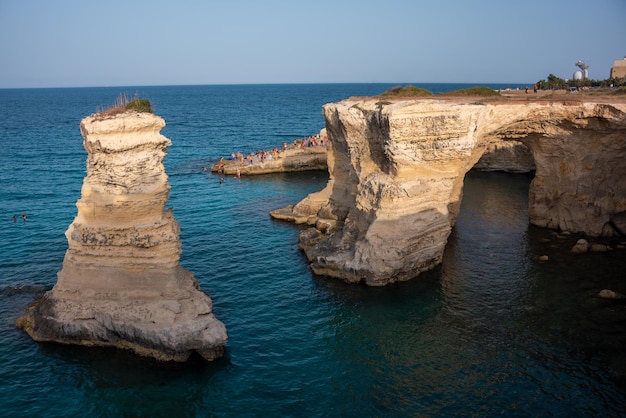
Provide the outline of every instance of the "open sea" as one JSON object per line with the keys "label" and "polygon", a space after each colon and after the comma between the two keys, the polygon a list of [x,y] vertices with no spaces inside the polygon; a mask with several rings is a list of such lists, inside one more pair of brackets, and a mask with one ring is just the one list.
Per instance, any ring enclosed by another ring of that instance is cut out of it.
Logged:
{"label": "open sea", "polygon": [[[299,226],[271,220],[268,211],[291,204],[324,187],[329,175],[323,172],[271,175],[221,182],[202,168],[231,153],[269,149],[319,131],[324,126],[321,105],[353,96],[374,95],[389,89],[392,84],[313,84],[305,85],[238,85],[37,89],[0,89],[0,417],[228,417],[573,416],[626,416],[626,303],[606,302],[593,296],[606,287],[626,294],[626,250],[573,256],[569,250],[579,237],[529,226],[527,212],[530,175],[470,172],[466,177],[462,209],[440,267],[411,281],[374,289],[313,275],[298,248]],[[151,99],[155,112],[168,124],[161,132],[173,142],[164,162],[171,186],[169,204],[181,226],[182,265],[194,273],[202,289],[213,298],[215,316],[225,323],[230,337],[224,357],[210,364],[196,359],[184,364],[163,364],[122,351],[36,343],[13,325],[28,304],[54,285],[68,244],[64,234],[75,216],[87,162],[79,127],[82,118],[113,103],[120,93]],[[417,84],[434,92],[469,87],[464,85]],[[547,262],[538,261],[541,254],[550,256]]]}

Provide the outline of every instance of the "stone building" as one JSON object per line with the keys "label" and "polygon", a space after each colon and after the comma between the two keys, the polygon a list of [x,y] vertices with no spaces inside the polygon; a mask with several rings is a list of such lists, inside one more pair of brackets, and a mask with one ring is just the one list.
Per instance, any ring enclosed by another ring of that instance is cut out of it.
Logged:
{"label": "stone building", "polygon": [[613,67],[611,69],[610,78],[625,78],[626,76],[626,57],[624,57],[624,59],[619,60],[615,60],[614,63]]}

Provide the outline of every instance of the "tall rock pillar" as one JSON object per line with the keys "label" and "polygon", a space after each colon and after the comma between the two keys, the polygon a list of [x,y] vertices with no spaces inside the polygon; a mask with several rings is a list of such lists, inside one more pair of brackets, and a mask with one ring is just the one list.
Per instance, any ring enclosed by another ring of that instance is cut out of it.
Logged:
{"label": "tall rock pillar", "polygon": [[194,350],[209,361],[222,355],[227,339],[226,327],[212,314],[212,300],[199,289],[193,274],[179,265],[181,246],[178,223],[170,210],[165,210],[170,188],[163,163],[170,140],[159,133],[166,124],[163,119],[150,113],[127,112],[112,116],[97,114],[83,119],[80,126],[87,154],[87,172],[77,204],[78,214],[66,232],[69,246],[56,285],[39,300],[29,307],[17,323],[35,340],[94,346],[110,346],[132,350],[138,354],[168,361],[185,361]]}

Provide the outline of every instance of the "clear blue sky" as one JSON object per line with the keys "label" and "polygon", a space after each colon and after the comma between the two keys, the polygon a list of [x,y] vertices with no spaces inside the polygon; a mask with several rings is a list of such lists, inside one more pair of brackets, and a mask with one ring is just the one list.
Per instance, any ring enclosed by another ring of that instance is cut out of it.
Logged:
{"label": "clear blue sky", "polygon": [[626,0],[376,0],[196,0],[141,1],[125,0],[0,0],[0,87],[130,86],[147,85],[358,82],[405,82],[530,83],[545,78],[551,73],[563,78],[571,78],[578,60],[584,60],[590,65],[589,76],[595,79],[607,79],[613,62],[626,56]]}

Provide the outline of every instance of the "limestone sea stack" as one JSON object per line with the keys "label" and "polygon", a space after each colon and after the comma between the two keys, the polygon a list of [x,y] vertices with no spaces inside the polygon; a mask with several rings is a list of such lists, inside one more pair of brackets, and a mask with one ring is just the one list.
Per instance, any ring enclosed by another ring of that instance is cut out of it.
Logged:
{"label": "limestone sea stack", "polygon": [[465,175],[487,151],[508,141],[524,145],[532,156],[518,171],[536,168],[536,174],[529,191],[529,221],[538,226],[598,236],[612,236],[626,233],[619,222],[626,214],[626,103],[607,101],[530,102],[497,100],[492,102],[473,99],[420,99],[389,102],[374,98],[356,99],[324,105],[324,114],[331,147],[328,154],[329,182],[324,190],[310,195],[293,207],[272,212],[273,217],[316,225],[300,234],[300,244],[315,273],[375,286],[410,279],[440,263],[447,240],[459,212]]}
{"label": "limestone sea stack", "polygon": [[194,351],[210,361],[221,356],[227,341],[226,327],[212,314],[212,301],[199,287],[192,273],[180,266],[181,244],[179,237],[180,228],[171,210],[165,210],[170,188],[163,163],[170,140],[159,133],[165,125],[164,119],[152,114],[127,111],[113,116],[95,114],[83,119],[80,127],[87,153],[87,174],[83,183],[81,197],[77,202],[78,214],[66,232],[69,245],[55,286],[29,307],[17,322],[34,340],[93,346],[108,346],[131,350],[137,354],[165,361],[185,361]]}

